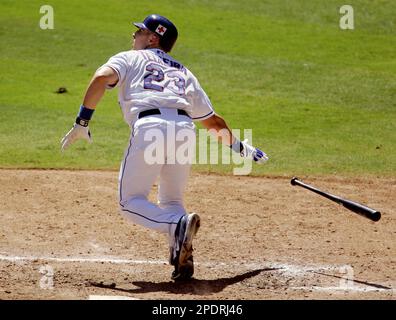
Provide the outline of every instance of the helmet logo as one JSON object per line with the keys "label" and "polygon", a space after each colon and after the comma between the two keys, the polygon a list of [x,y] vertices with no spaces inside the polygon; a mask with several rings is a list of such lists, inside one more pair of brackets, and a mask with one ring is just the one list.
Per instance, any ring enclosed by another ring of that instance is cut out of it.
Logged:
{"label": "helmet logo", "polygon": [[156,29],[156,33],[157,33],[162,36],[166,32],[167,28],[163,26],[162,26],[160,23]]}

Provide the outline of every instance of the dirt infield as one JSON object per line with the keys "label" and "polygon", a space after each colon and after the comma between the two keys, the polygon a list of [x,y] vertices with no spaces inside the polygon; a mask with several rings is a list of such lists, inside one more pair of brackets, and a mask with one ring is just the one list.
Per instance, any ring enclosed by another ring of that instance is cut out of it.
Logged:
{"label": "dirt infield", "polygon": [[[196,265],[195,279],[187,283],[175,283],[170,280],[171,266],[167,265],[168,250],[165,236],[128,223],[119,213],[117,201],[117,172],[74,171],[0,170],[0,299],[87,299],[93,295],[125,296],[135,299],[375,299],[396,299],[396,223],[394,210],[396,202],[396,180],[381,178],[358,179],[326,177],[300,177],[305,181],[325,190],[365,204],[382,212],[382,218],[377,224],[361,217],[330,201],[301,188],[290,186],[290,178],[246,177],[192,174],[186,196],[187,209],[201,214],[201,228],[196,238],[194,258]],[[155,187],[150,199],[155,197]]]}

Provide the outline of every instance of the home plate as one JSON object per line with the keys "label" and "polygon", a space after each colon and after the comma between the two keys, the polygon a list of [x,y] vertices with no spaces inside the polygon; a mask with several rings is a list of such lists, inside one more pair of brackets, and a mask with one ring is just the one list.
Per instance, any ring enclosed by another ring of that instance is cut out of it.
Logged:
{"label": "home plate", "polygon": [[121,296],[103,295],[89,295],[88,300],[140,300],[140,299],[127,296]]}

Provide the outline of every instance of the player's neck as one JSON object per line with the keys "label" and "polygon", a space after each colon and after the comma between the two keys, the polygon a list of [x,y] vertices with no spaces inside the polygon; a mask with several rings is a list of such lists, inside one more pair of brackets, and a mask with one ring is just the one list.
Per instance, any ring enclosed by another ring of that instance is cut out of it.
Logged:
{"label": "player's neck", "polygon": [[165,52],[163,48],[160,47],[155,45],[149,45],[144,48],[145,49],[155,49],[160,50],[164,52]]}

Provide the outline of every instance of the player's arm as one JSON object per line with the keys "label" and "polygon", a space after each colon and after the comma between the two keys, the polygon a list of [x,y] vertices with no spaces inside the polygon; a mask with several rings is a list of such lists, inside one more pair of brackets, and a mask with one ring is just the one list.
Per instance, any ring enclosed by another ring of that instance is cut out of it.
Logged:
{"label": "player's arm", "polygon": [[97,70],[94,75],[89,85],[84,98],[83,102],[83,106],[89,109],[94,110],[100,101],[103,96],[105,92],[106,88],[115,86],[118,81],[118,75],[116,71],[109,67],[105,66]]}
{"label": "player's arm", "polygon": [[254,147],[247,143],[247,139],[243,141],[240,141],[233,135],[226,122],[221,116],[216,114],[199,122],[211,133],[217,136],[220,141],[230,147],[234,151],[238,153],[243,157],[248,157],[259,163],[267,162],[268,156],[264,152],[259,149]]}
{"label": "player's arm", "polygon": [[200,122],[204,127],[217,136],[220,141],[221,142],[227,145],[232,145],[236,138],[233,135],[227,124],[224,119],[220,116],[216,114],[214,114],[214,115],[204,120],[200,121]]}
{"label": "player's arm", "polygon": [[94,110],[104,95],[106,88],[115,86],[119,80],[116,71],[109,67],[105,66],[97,70],[90,82],[84,97],[83,103],[80,107],[75,123],[72,128],[64,137],[61,141],[61,151],[65,150],[69,145],[80,139],[84,139],[92,143],[91,135],[88,124],[92,117]]}

